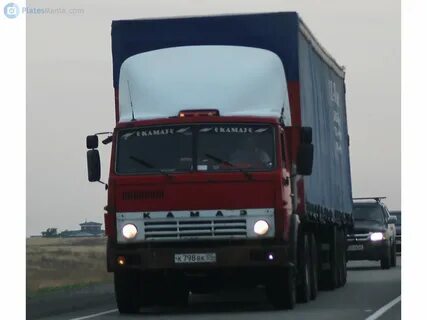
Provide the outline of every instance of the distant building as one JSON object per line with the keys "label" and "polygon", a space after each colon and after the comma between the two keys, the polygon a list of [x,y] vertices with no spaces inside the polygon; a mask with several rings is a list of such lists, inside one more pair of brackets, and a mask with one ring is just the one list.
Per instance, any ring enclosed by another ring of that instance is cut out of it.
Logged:
{"label": "distant building", "polygon": [[84,232],[97,235],[103,233],[103,232],[101,229],[102,223],[92,222],[85,222],[80,224],[81,230],[81,232]]}
{"label": "distant building", "polygon": [[93,222],[89,222],[85,221],[85,222],[79,224],[81,229],[79,230],[65,230],[58,234],[57,228],[48,228],[46,231],[42,232],[42,237],[62,237],[66,238],[75,237],[102,237],[104,234],[104,230],[101,229],[102,223]]}
{"label": "distant building", "polygon": [[47,230],[42,232],[42,237],[57,237],[59,236],[57,232],[57,228],[47,228],[49,229],[45,229]]}
{"label": "distant building", "polygon": [[79,230],[66,230],[62,232],[61,232],[60,236],[64,238],[69,238],[74,237],[72,238],[81,237],[96,237],[99,235],[95,235],[91,233],[85,232],[83,232]]}

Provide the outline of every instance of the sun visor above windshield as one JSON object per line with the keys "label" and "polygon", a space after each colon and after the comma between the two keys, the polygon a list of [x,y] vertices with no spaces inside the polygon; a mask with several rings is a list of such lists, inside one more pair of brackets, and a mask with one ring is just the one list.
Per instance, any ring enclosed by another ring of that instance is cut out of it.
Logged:
{"label": "sun visor above windshield", "polygon": [[280,117],[283,109],[284,124],[290,125],[290,112],[285,72],[280,58],[271,51],[256,48],[233,46],[184,46],[151,51],[135,55],[125,60],[120,68],[119,91],[119,122],[126,122],[134,119],[138,120],[170,117],[177,116],[180,110],[197,109],[214,109],[219,110],[221,116],[253,116]]}

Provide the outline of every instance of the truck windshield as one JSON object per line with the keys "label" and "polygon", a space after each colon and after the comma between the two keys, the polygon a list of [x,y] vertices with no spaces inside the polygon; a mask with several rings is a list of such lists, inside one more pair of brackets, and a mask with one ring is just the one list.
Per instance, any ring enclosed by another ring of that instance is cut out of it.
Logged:
{"label": "truck windshield", "polygon": [[212,125],[203,125],[198,128],[198,163],[198,170],[210,171],[243,169],[252,170],[269,169],[274,166],[274,145],[273,130],[272,126],[260,125],[237,125],[233,124],[229,125],[217,124]]}
{"label": "truck windshield", "polygon": [[118,135],[117,166],[117,172],[125,174],[138,173],[147,173],[164,172],[187,171],[191,170],[192,164],[192,128],[189,126],[164,126],[160,127],[150,127],[127,130],[120,131]]}
{"label": "truck windshield", "polygon": [[358,205],[356,206],[355,206],[352,213],[353,215],[354,220],[356,224],[360,221],[369,221],[376,222],[381,224],[384,223],[384,217],[383,212],[381,207],[377,205]]}
{"label": "truck windshield", "polygon": [[274,145],[274,129],[271,125],[233,124],[206,124],[202,125],[147,127],[134,129],[119,130],[118,137],[116,171],[122,174],[185,172],[190,171],[230,171],[270,170],[275,166]]}

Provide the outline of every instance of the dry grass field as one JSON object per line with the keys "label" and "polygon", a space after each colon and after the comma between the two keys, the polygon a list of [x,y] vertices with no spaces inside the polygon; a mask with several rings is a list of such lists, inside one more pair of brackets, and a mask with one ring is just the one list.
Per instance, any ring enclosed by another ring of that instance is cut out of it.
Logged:
{"label": "dry grass field", "polygon": [[112,281],[112,275],[106,272],[106,238],[28,238],[26,244],[27,292],[28,296],[41,291],[59,287],[76,286],[94,283]]}

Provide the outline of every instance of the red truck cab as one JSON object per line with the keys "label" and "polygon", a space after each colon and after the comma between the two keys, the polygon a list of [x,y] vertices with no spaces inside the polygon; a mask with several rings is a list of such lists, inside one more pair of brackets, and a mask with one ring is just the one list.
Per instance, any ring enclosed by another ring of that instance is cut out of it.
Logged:
{"label": "red truck cab", "polygon": [[[155,279],[177,288],[177,281],[185,284],[180,293],[200,290],[200,283],[207,291],[213,279],[224,281],[226,275],[244,273],[251,275],[250,283],[267,282],[269,273],[261,270],[277,267],[284,268],[293,267],[295,253],[289,247],[291,218],[292,214],[291,177],[292,165],[296,165],[292,150],[292,130],[283,126],[279,119],[268,117],[221,116],[219,111],[188,110],[166,119],[135,121],[118,124],[112,136],[112,153],[108,186],[108,203],[105,216],[106,233],[109,238],[108,251],[108,270],[116,273],[117,280],[122,275]],[[149,295],[154,295],[152,287]],[[176,294],[171,300],[177,300]]]}

